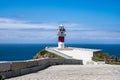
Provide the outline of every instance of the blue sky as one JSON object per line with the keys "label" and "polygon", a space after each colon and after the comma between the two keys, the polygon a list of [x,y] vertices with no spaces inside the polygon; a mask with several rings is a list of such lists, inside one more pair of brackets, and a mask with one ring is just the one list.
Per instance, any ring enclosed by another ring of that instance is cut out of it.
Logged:
{"label": "blue sky", "polygon": [[56,29],[58,28],[59,24],[63,24],[67,30],[66,35],[67,33],[66,39],[66,43],[82,43],[84,44],[89,43],[93,43],[116,44],[120,44],[120,1],[118,0],[18,0],[0,0],[0,43],[57,43],[57,33]]}

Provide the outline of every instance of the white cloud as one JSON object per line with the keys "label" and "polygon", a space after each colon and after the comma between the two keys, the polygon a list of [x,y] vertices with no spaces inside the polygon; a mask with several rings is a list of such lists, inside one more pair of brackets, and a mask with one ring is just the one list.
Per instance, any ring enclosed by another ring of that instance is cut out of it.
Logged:
{"label": "white cloud", "polygon": [[[55,23],[29,23],[31,22],[17,20],[4,18],[0,18],[0,43],[54,43],[56,42],[57,44],[57,29],[59,24]],[[65,23],[63,24],[67,30],[66,34],[67,34],[66,38],[66,42],[71,43],[73,42],[78,43],[100,43],[98,42],[107,43],[113,43],[117,42],[120,43],[120,37],[119,39],[120,33],[119,31],[113,31],[99,30],[92,27],[89,27],[85,25],[74,23]]]}
{"label": "white cloud", "polygon": [[16,20],[4,18],[0,18],[0,28],[9,29],[24,29],[37,28],[51,29],[55,29],[55,24],[44,24],[46,23],[38,24],[32,24],[28,22]]}
{"label": "white cloud", "polygon": [[[46,30],[51,29],[57,30],[56,29],[58,28],[59,24],[57,23],[31,23],[27,21],[23,21],[11,19],[5,18],[0,18],[0,29],[48,29]],[[80,24],[72,23],[64,23],[65,28],[67,28],[67,30],[75,31],[76,30],[91,30],[89,28],[84,26]]]}
{"label": "white cloud", "polygon": [[120,43],[119,40],[120,42],[120,38],[119,35],[120,37],[120,32],[116,32],[112,31],[113,32],[109,31],[79,31],[81,32],[77,31],[75,32],[70,33],[72,32],[70,32],[68,33],[66,37],[67,37],[66,40],[68,42],[69,42],[73,43],[71,42],[75,43],[73,42],[77,43]]}
{"label": "white cloud", "polygon": [[5,18],[0,18],[0,23],[23,23],[25,21],[18,21],[13,19]]}

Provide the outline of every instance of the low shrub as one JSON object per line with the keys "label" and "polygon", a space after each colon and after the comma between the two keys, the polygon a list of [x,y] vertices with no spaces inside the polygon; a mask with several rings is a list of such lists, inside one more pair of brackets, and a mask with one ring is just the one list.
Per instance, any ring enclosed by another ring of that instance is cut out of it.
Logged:
{"label": "low shrub", "polygon": [[0,75],[0,80],[5,80],[5,76],[4,75]]}

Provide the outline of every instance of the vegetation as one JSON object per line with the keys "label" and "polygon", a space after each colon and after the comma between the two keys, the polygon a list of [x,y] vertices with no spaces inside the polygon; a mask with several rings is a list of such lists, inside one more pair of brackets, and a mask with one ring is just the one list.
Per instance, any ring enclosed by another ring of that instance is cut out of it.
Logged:
{"label": "vegetation", "polygon": [[102,52],[99,52],[94,54],[92,59],[95,61],[105,61],[106,59],[110,59],[111,58],[110,55],[107,54]]}
{"label": "vegetation", "polygon": [[0,75],[0,80],[5,80],[5,76],[4,75]]}
{"label": "vegetation", "polygon": [[102,52],[99,52],[94,54],[92,59],[94,60],[92,61],[105,61],[106,64],[115,64],[120,65],[120,58],[119,58],[115,56],[111,56],[107,54]]}
{"label": "vegetation", "polygon": [[120,65],[120,58],[119,58],[115,56],[111,56],[111,58],[105,62],[108,64],[113,64]]}
{"label": "vegetation", "polygon": [[44,49],[42,50],[35,55],[37,56],[34,56],[34,59],[43,58],[64,58],[60,56],[53,53],[49,52]]}

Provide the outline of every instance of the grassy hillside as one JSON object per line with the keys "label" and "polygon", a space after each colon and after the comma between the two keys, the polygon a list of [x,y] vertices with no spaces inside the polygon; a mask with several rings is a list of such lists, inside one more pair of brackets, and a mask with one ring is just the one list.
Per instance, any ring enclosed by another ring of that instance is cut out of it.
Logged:
{"label": "grassy hillside", "polygon": [[105,63],[109,64],[113,64],[120,65],[120,58],[119,58],[116,56],[111,56],[107,54],[102,52],[99,52],[94,54],[92,59],[94,60],[92,61],[105,61]]}
{"label": "grassy hillside", "polygon": [[49,52],[44,49],[39,52],[34,56],[34,59],[43,58],[64,58],[60,56],[53,53]]}
{"label": "grassy hillside", "polygon": [[99,52],[94,54],[92,59],[95,61],[105,61],[111,58],[111,56],[107,54],[102,52]]}

